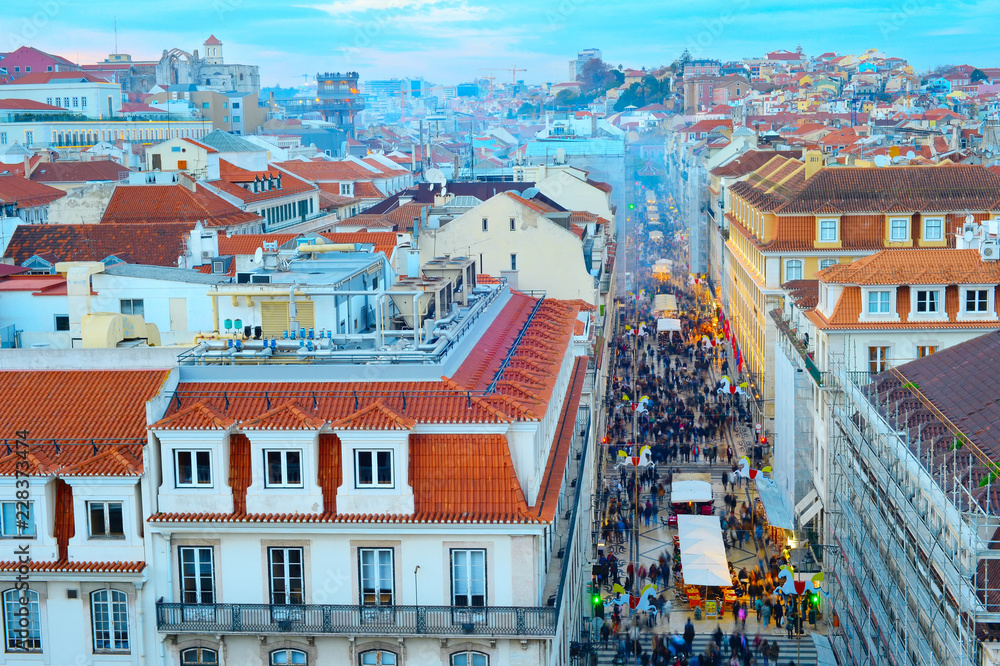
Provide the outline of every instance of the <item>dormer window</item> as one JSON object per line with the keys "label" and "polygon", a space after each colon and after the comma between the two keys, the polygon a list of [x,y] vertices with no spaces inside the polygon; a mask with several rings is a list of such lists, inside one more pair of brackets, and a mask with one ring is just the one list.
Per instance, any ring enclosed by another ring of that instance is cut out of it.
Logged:
{"label": "dormer window", "polygon": [[264,451],[266,474],[266,488],[299,488],[303,487],[301,468],[301,451],[295,450],[268,450]]}
{"label": "dormer window", "polygon": [[356,488],[394,488],[392,450],[356,450],[355,454]]}
{"label": "dormer window", "polygon": [[940,290],[916,290],[916,312],[920,314],[936,314],[940,312]]}
{"label": "dormer window", "polygon": [[909,240],[909,230],[910,220],[907,218],[894,218],[890,220],[890,242],[904,242]]}
{"label": "dormer window", "polygon": [[887,290],[883,291],[872,291],[868,293],[868,314],[890,314],[891,292]]}
{"label": "dormer window", "polygon": [[965,312],[971,314],[986,313],[989,309],[989,291],[985,289],[968,289],[965,293]]}
{"label": "dormer window", "polygon": [[838,230],[838,220],[834,219],[825,219],[820,220],[819,235],[819,241],[825,243],[832,243],[837,242],[839,237]]}
{"label": "dormer window", "polygon": [[943,218],[928,218],[924,220],[923,240],[928,241],[940,241],[944,239],[943,224]]}
{"label": "dormer window", "polygon": [[177,450],[175,456],[176,484],[178,488],[207,487],[212,487],[211,460],[211,451],[205,450],[194,451],[190,450]]}

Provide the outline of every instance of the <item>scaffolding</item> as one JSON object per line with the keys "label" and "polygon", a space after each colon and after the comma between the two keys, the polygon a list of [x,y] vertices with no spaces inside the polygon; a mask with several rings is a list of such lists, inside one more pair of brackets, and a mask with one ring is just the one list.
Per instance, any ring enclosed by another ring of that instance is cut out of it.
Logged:
{"label": "scaffolding", "polygon": [[831,424],[830,501],[827,513],[827,582],[836,619],[833,644],[842,663],[908,665],[949,664],[983,666],[1000,663],[994,652],[1000,639],[1000,516],[998,500],[999,469],[967,433],[963,433],[897,367],[878,374],[847,371],[840,362],[833,372],[838,390],[827,393],[833,415]]}

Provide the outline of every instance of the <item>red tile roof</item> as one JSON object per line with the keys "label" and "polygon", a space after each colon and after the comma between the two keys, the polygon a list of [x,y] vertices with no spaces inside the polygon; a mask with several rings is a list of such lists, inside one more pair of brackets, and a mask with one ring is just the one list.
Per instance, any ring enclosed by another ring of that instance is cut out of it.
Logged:
{"label": "red tile roof", "polygon": [[182,222],[202,222],[207,226],[236,226],[260,220],[256,214],[244,211],[200,186],[193,192],[179,185],[119,185],[115,190],[101,220],[102,224]]}
{"label": "red tile roof", "polygon": [[178,257],[185,253],[185,240],[194,224],[187,223],[154,225],[142,224],[102,225],[88,224],[66,224],[20,225],[15,229],[4,255],[19,265],[34,255],[50,254],[58,261],[101,261],[110,255],[128,254],[139,264],[177,267]]}
{"label": "red tile roof", "polygon": [[415,420],[401,415],[385,405],[382,401],[378,400],[357,411],[352,414],[331,423],[330,427],[335,430],[412,430],[416,424]]}
{"label": "red tile roof", "polygon": [[311,415],[294,401],[288,401],[252,419],[244,421],[240,424],[241,429],[250,430],[315,430],[321,428],[326,422],[321,418]]}
{"label": "red tile roof", "polygon": [[0,203],[14,203],[20,208],[28,208],[46,205],[66,195],[64,191],[14,175],[0,176]]}
{"label": "red tile roof", "polygon": [[568,390],[551,445],[539,495],[532,510],[542,521],[551,522],[554,518],[557,510],[563,482],[566,477],[566,466],[569,460],[569,454],[575,434],[575,425],[584,385],[589,357],[578,357],[575,363]]}
{"label": "red tile roof", "polygon": [[863,309],[861,286],[845,286],[830,318],[825,316],[816,309],[803,313],[819,328],[826,330],[855,330],[964,329],[976,329],[995,330],[1000,322],[996,319],[960,320],[957,315],[960,307],[958,286],[946,286],[944,308],[948,316],[947,320],[910,320],[910,286],[897,287],[896,312],[899,318],[895,321],[859,321]]}
{"label": "red tile roof", "polygon": [[981,261],[978,249],[929,249],[891,249],[858,259],[848,264],[836,264],[817,273],[817,277],[824,283],[863,285],[894,285],[917,284],[940,285],[983,284],[1000,284],[1000,263]]}
{"label": "red tile roof", "polygon": [[214,46],[221,46],[222,42],[217,39],[213,33],[203,44],[207,46],[209,45]]}
{"label": "red tile roof", "polygon": [[27,99],[10,98],[0,99],[0,109],[7,110],[42,111],[51,111],[56,112],[65,111],[65,108],[35,101]]}
{"label": "red tile roof", "polygon": [[[315,186],[287,173],[274,169],[262,172],[255,172],[246,170],[231,164],[224,160],[220,160],[220,179],[208,182],[211,186],[239,199],[245,203],[250,203],[280,198],[315,190]],[[276,188],[254,192],[240,185],[252,183],[258,180],[275,179],[281,177],[281,189]]]}
{"label": "red tile roof", "polygon": [[[139,561],[108,561],[104,562],[92,561],[69,561],[65,558],[54,561],[48,561],[32,560],[28,566],[30,573],[140,573],[146,566],[145,562]],[[0,561],[0,572],[11,573],[19,571],[23,563],[12,561]]]}
{"label": "red tile roof", "polygon": [[39,164],[31,174],[30,179],[35,182],[50,183],[117,181],[125,174],[129,172],[129,168],[110,160],[96,160],[94,161],[62,161],[43,163]]}
{"label": "red tile roof", "polygon": [[354,184],[354,196],[359,198],[368,199],[383,199],[387,196],[382,192],[370,181],[356,181]]}
{"label": "red tile roof", "polygon": [[191,138],[184,137],[180,140],[182,140],[198,147],[206,151],[210,154],[219,152],[214,148]]}
{"label": "red tile roof", "polygon": [[83,71],[58,71],[56,72],[33,72],[20,77],[14,83],[18,85],[28,85],[47,84],[55,81],[61,84],[82,82],[101,83],[109,83],[106,79],[97,76]]}
{"label": "red tile roof", "polygon": [[780,156],[790,159],[796,159],[801,156],[801,151],[779,151],[751,150],[710,172],[714,175],[720,177],[741,177],[759,169],[776,156]]}
{"label": "red tile roof", "polygon": [[237,424],[235,420],[224,415],[215,406],[199,401],[175,412],[171,415],[162,419],[155,424],[155,428],[163,430],[226,430]]}
{"label": "red tile roof", "polygon": [[219,256],[253,255],[257,249],[262,248],[264,242],[276,242],[279,249],[300,235],[289,233],[273,233],[271,234],[239,234],[231,236],[219,235],[218,240]]}
{"label": "red tile roof", "polygon": [[283,162],[278,162],[273,165],[308,181],[316,183],[323,181],[330,182],[338,181],[351,182],[358,180],[372,180],[380,175],[349,160],[339,161],[309,161],[292,160]]}

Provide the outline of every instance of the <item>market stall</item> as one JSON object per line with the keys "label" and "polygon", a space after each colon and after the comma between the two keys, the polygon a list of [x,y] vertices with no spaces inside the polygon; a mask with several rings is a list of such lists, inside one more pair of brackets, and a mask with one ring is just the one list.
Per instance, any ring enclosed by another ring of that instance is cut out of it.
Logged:
{"label": "market stall", "polygon": [[732,582],[722,532],[720,520],[717,516],[686,516],[678,516],[678,532],[684,585],[719,587],[732,587]]}

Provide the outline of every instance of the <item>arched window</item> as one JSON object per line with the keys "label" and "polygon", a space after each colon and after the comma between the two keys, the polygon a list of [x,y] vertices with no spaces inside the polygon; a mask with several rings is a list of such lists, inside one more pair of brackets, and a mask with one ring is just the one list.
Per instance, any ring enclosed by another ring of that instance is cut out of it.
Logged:
{"label": "arched window", "polygon": [[181,666],[218,666],[218,653],[214,650],[207,648],[191,648],[181,651]]}
{"label": "arched window", "polygon": [[273,666],[281,666],[294,664],[301,665],[308,663],[307,655],[304,651],[292,649],[284,649],[280,650],[276,650],[270,653],[270,664]]}
{"label": "arched window", "polygon": [[[6,652],[41,652],[39,598],[38,593],[30,589],[26,590],[8,589],[3,594],[3,605]],[[20,622],[23,615],[23,608],[27,609],[28,624],[24,627]]]}
{"label": "arched window", "polygon": [[94,648],[95,652],[127,652],[129,648],[127,595],[123,592],[116,590],[100,590],[91,594],[91,605]]}
{"label": "arched window", "polygon": [[480,652],[472,651],[465,651],[451,654],[451,666],[488,666],[489,662],[488,655]]}
{"label": "arched window", "polygon": [[785,264],[785,274],[784,281],[786,282],[803,278],[803,261],[796,259],[788,259]]}
{"label": "arched window", "polygon": [[360,662],[361,666],[395,666],[397,663],[397,657],[395,653],[384,650],[369,650],[360,654]]}

